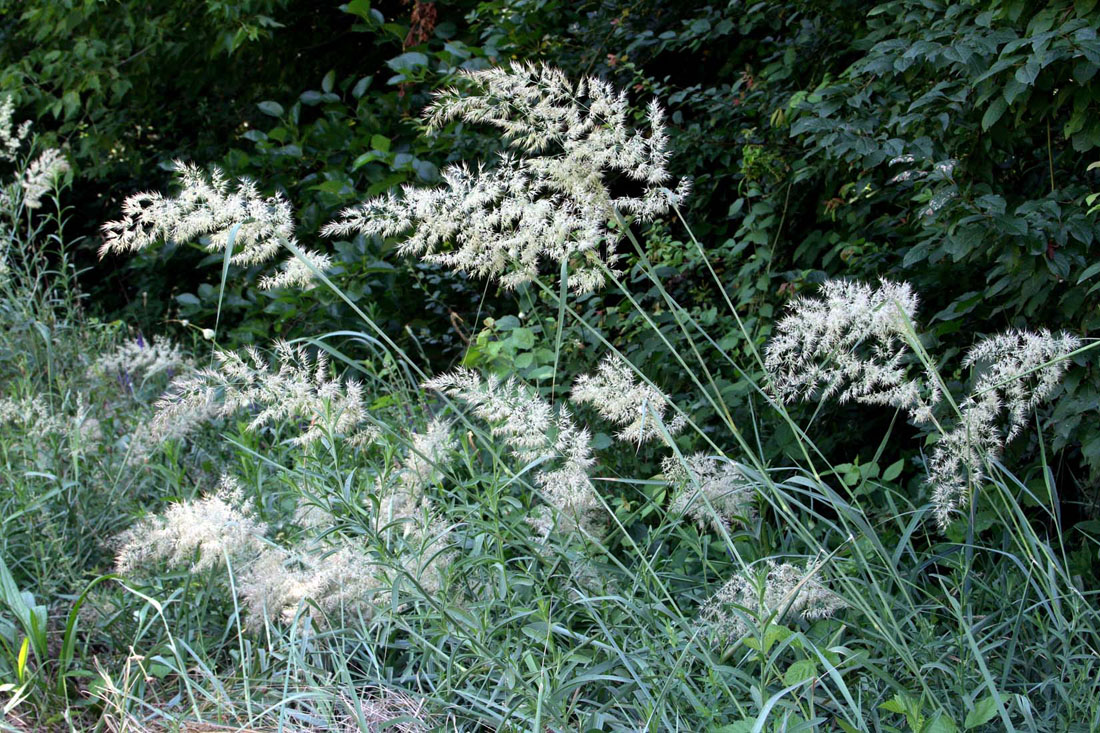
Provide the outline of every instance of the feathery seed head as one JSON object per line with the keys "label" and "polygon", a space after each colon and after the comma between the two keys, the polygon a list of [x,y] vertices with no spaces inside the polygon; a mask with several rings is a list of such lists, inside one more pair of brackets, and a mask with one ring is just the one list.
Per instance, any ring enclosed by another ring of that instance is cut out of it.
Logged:
{"label": "feathery seed head", "polygon": [[602,360],[594,375],[581,375],[575,382],[571,397],[574,402],[591,404],[604,418],[622,428],[616,436],[621,440],[639,445],[655,438],[664,439],[662,428],[671,435],[678,433],[687,422],[679,415],[666,425],[664,416],[671,406],[668,397],[654,386],[638,381],[632,368],[619,357],[612,354]]}
{"label": "feathery seed head", "polygon": [[[343,211],[340,219],[324,227],[325,235],[397,236],[411,231],[398,248],[401,252],[478,276],[498,278],[508,288],[535,279],[541,261],[570,262],[570,286],[579,294],[602,287],[605,268],[613,266],[614,257],[603,258],[600,247],[612,248],[621,236],[606,226],[618,210],[650,219],[668,211],[689,195],[686,181],[670,189],[663,112],[655,100],[648,107],[650,133],[646,136],[628,127],[629,110],[625,96],[598,79],[586,78],[573,85],[559,69],[517,63],[508,68],[500,67],[464,73],[474,91],[466,96],[454,88],[440,93],[424,114],[431,128],[437,129],[454,119],[497,126],[511,150],[499,156],[494,167],[454,165],[441,172],[442,185],[432,188],[404,187],[401,196],[387,194]],[[611,175],[630,179],[643,188],[638,196],[614,196],[606,182]]]}
{"label": "feathery seed head", "polygon": [[48,193],[61,175],[70,170],[70,165],[60,150],[50,148],[45,150],[27,167],[20,182],[23,189],[23,197],[24,205],[29,209],[35,209],[41,207],[42,197]]}
{"label": "feathery seed head", "polygon": [[[208,238],[207,251],[223,251],[232,244],[231,262],[238,265],[252,265],[272,260],[285,243],[295,244],[293,219],[289,203],[282,194],[262,198],[254,182],[245,178],[233,184],[217,167],[208,175],[194,165],[176,161],[175,168],[181,189],[177,195],[168,197],[156,192],[138,193],[126,199],[122,206],[123,218],[102,225],[103,241],[99,255],[137,251],[161,241],[184,243],[203,237]],[[312,278],[312,272],[294,257],[284,263],[282,272],[263,281],[263,287],[300,285]],[[326,256],[310,253],[310,259],[320,269],[331,264]]]}
{"label": "feathery seed head", "polygon": [[821,285],[821,299],[801,298],[792,304],[787,315],[776,324],[776,333],[766,350],[765,364],[778,396],[785,401],[809,398],[818,393],[823,400],[835,396],[841,402],[854,401],[866,404],[887,405],[906,410],[916,422],[930,420],[932,407],[940,398],[939,382],[931,374],[922,379],[913,379],[908,375],[911,357],[908,341],[919,301],[908,284],[881,281],[878,288],[855,282],[832,280]]}
{"label": "feathery seed head", "polygon": [[484,381],[478,373],[462,368],[427,381],[424,386],[459,399],[470,406],[476,416],[490,424],[492,434],[502,440],[522,462],[541,462],[536,473],[536,481],[553,503],[564,512],[578,516],[595,509],[600,504],[588,475],[594,461],[591,454],[590,435],[587,430],[576,425],[567,409],[554,411],[550,404],[535,394],[531,388],[513,379],[505,381],[494,378]]}
{"label": "feathery seed head", "polygon": [[768,559],[765,564],[749,569],[747,574],[734,576],[701,608],[700,625],[713,635],[715,643],[727,645],[751,633],[752,625],[761,625],[771,619],[778,623],[791,618],[799,618],[809,621],[829,617],[848,605],[816,576],[816,570]]}
{"label": "feathery seed head", "polygon": [[735,523],[743,523],[753,518],[756,514],[754,503],[756,495],[754,485],[736,464],[718,457],[698,453],[679,459],[675,456],[665,457],[662,466],[663,472],[674,492],[669,508],[671,514],[689,516],[702,526],[708,523],[729,528]]}

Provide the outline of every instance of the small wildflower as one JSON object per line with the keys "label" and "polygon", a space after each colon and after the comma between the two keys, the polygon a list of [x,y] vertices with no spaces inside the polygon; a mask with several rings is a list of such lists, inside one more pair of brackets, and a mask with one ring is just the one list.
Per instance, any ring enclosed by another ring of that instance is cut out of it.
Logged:
{"label": "small wildflower", "polygon": [[118,345],[113,352],[100,355],[89,370],[93,374],[108,376],[117,380],[128,388],[139,387],[153,378],[162,375],[171,375],[189,366],[189,360],[184,357],[179,347],[163,337],[159,339],[152,337],[147,343],[140,338],[125,341]]}

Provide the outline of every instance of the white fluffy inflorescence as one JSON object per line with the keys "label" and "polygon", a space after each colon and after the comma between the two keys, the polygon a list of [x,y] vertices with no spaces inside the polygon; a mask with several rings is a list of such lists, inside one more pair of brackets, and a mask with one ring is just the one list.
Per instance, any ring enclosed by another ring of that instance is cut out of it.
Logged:
{"label": "white fluffy inflorescence", "polygon": [[662,466],[663,472],[673,491],[669,509],[670,513],[690,517],[700,525],[709,524],[729,528],[735,523],[742,524],[756,516],[754,503],[756,496],[754,484],[737,465],[723,458],[701,454],[694,454],[680,459],[674,456],[665,457]]}
{"label": "white fluffy inflorescence", "polygon": [[711,635],[716,644],[727,645],[752,633],[752,625],[759,626],[771,621],[778,623],[791,618],[799,618],[809,621],[830,617],[847,605],[844,600],[827,588],[814,571],[789,563],[780,563],[769,558],[764,565],[749,569],[748,574],[734,576],[702,607],[701,624]]}
{"label": "white fluffy inflorescence", "polygon": [[41,207],[43,197],[50,191],[62,174],[70,170],[70,165],[60,150],[50,148],[45,150],[27,167],[20,182],[23,192],[23,203],[26,208],[33,209]]}
{"label": "white fluffy inflorescence", "polygon": [[555,412],[550,404],[536,395],[531,388],[513,379],[505,381],[494,378],[483,380],[479,374],[468,369],[460,369],[427,381],[424,386],[459,399],[471,407],[475,415],[490,424],[493,435],[500,438],[522,462],[537,463],[536,480],[551,502],[571,523],[585,524],[600,504],[588,474],[594,462],[591,452],[589,431],[574,424],[570,412],[563,408]]}
{"label": "white fluffy inflorescence", "polygon": [[1068,367],[1066,355],[1080,347],[1080,340],[1068,334],[1054,335],[1045,330],[1040,332],[1011,331],[982,340],[968,352],[963,364],[978,370],[971,393],[960,405],[961,416],[952,430],[941,436],[929,459],[929,483],[933,489],[933,502],[938,523],[944,527],[969,497],[971,487],[978,485],[986,478],[985,466],[988,460],[999,457],[1006,443],[1016,437],[1024,427],[1028,414],[1052,395]]}
{"label": "white fluffy inflorescence", "polygon": [[[576,293],[599,289],[614,258],[601,257],[600,247],[611,250],[622,236],[607,227],[617,210],[651,219],[684,200],[689,190],[685,181],[670,189],[663,111],[655,101],[648,106],[648,136],[630,128],[627,98],[602,81],[590,77],[573,84],[556,68],[520,64],[465,73],[474,93],[467,95],[453,89],[440,93],[424,115],[434,129],[454,119],[498,126],[512,152],[503,153],[493,166],[452,165],[442,172],[443,185],[432,188],[404,187],[400,196],[388,194],[343,211],[341,219],[326,226],[323,234],[397,236],[413,230],[398,246],[401,252],[481,277],[498,277],[507,288],[535,279],[541,261],[570,263],[569,284]],[[642,189],[638,196],[614,196],[607,181],[612,177],[623,177]]]}
{"label": "white fluffy inflorescence", "polygon": [[228,557],[234,560],[251,556],[261,550],[261,539],[267,530],[267,526],[253,517],[250,504],[244,500],[240,485],[232,476],[224,475],[216,492],[200,499],[173,504],[161,517],[146,518],[121,536],[121,545],[116,561],[118,571],[125,574],[140,570],[153,561],[166,560],[173,565],[189,564],[193,572],[220,565]]}
{"label": "white fluffy inflorescence", "polygon": [[451,421],[433,418],[423,431],[412,435],[410,450],[401,468],[399,479],[403,486],[420,490],[438,481],[441,475],[442,467],[452,453],[457,450],[458,444],[453,435]]}
{"label": "white fluffy inflorescence", "polygon": [[[139,193],[127,198],[122,208],[124,218],[102,225],[103,243],[99,251],[100,255],[138,251],[161,241],[184,243],[203,237],[208,237],[207,251],[223,251],[232,243],[231,263],[242,265],[253,265],[273,260],[284,244],[296,245],[293,219],[289,203],[281,194],[263,198],[252,181],[243,179],[234,184],[216,167],[209,176],[196,166],[178,161],[174,165],[181,190],[176,196],[168,197],[156,192]],[[285,262],[281,272],[262,281],[262,287],[301,285],[312,279],[312,271],[293,256]],[[324,254],[305,252],[307,258],[320,270],[330,266],[331,262]]]}
{"label": "white fluffy inflorescence", "polygon": [[281,547],[264,538],[270,528],[255,517],[250,500],[246,500],[237,480],[224,475],[217,491],[201,498],[172,505],[161,516],[144,519],[121,536],[116,564],[119,573],[130,574],[148,571],[151,563],[164,561],[173,566],[189,566],[193,573],[229,564],[234,576],[236,589],[248,611],[247,622],[255,629],[267,618],[291,624],[301,612],[319,622],[313,609],[319,609],[323,615],[373,614],[377,594],[393,588],[399,578],[412,578],[423,593],[434,594],[443,589],[445,569],[452,558],[448,528],[441,529],[438,515],[431,511],[426,498],[412,506],[402,506],[401,517],[376,517],[378,537],[389,544],[385,560],[372,547],[370,536],[344,536],[334,530],[336,521],[327,510],[314,506],[299,510],[294,521],[307,532],[304,539],[291,547]]}
{"label": "white fluffy inflorescence", "polygon": [[687,420],[678,415],[666,424],[665,416],[671,406],[668,396],[655,387],[638,381],[631,367],[618,356],[608,355],[599,365],[595,374],[579,376],[574,385],[571,397],[574,402],[591,404],[605,419],[618,425],[622,428],[616,436],[621,440],[639,445],[653,439],[663,439],[665,432],[673,436],[684,428]]}
{"label": "white fluffy inflorescence", "polygon": [[151,427],[154,434],[176,437],[184,435],[197,423],[215,416],[228,416],[243,410],[253,410],[255,414],[247,427],[257,431],[265,426],[300,426],[301,431],[290,440],[297,445],[307,445],[328,436],[344,438],[353,444],[365,445],[373,442],[378,434],[377,429],[364,425],[367,415],[361,384],[354,380],[342,380],[331,377],[327,354],[322,351],[315,357],[310,356],[303,346],[277,342],[278,370],[273,370],[255,348],[247,347],[243,356],[236,352],[215,350],[216,366],[193,371],[176,377],[158,403],[158,410]]}
{"label": "white fluffy inflorescence", "polygon": [[[939,425],[932,412],[941,395],[939,378],[928,369],[918,380],[909,376],[911,342],[917,301],[909,286],[882,281],[878,289],[855,283],[832,281],[823,284],[823,299],[799,299],[777,326],[777,334],[768,347],[765,362],[775,389],[784,400],[822,396],[895,407],[907,412],[914,423]],[[1013,330],[984,339],[969,351],[963,364],[978,371],[969,396],[959,403],[959,414],[952,428],[942,433],[927,463],[936,519],[942,528],[971,496],[971,490],[986,478],[985,466],[1023,429],[1027,415],[1051,395],[1067,369],[1066,356],[1080,346],[1080,340],[1070,335]]]}
{"label": "white fluffy inflorescence", "polygon": [[824,399],[836,396],[840,402],[853,401],[868,404],[893,406],[908,411],[919,423],[928,420],[940,394],[937,379],[914,380],[908,376],[909,339],[919,301],[908,284],[881,281],[878,288],[855,282],[834,280],[823,283],[821,299],[801,298],[792,304],[788,314],[776,324],[776,334],[767,347],[765,364],[777,393],[785,402],[819,396]]}
{"label": "white fluffy inflorescence", "polygon": [[187,368],[190,363],[178,346],[164,337],[159,338],[151,337],[148,342],[139,334],[136,338],[122,342],[113,352],[101,354],[89,369],[90,374],[116,379],[128,390],[138,389],[152,378],[162,375],[171,376],[182,369]]}
{"label": "white fluffy inflorescence", "polygon": [[31,125],[30,120],[25,121],[17,127],[13,127],[14,102],[11,96],[5,96],[0,102],[0,161],[14,162],[24,141],[28,136]]}

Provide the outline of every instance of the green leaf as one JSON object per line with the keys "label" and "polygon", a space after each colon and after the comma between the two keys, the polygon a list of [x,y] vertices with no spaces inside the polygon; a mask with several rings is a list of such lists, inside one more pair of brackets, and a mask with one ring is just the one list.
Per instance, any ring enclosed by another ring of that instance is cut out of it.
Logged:
{"label": "green leaf", "polygon": [[526,350],[533,348],[535,341],[535,337],[533,332],[529,328],[521,327],[512,331],[511,336],[511,340],[517,348]]}
{"label": "green leaf", "polygon": [[1018,68],[1015,73],[1015,79],[1019,82],[1028,86],[1033,85],[1040,71],[1040,67],[1039,62],[1033,59],[1028,61],[1022,66]]}
{"label": "green leaf", "polygon": [[181,293],[176,296],[176,301],[182,305],[191,306],[199,306],[201,303],[200,299],[195,295],[191,293]]}
{"label": "green leaf", "polygon": [[352,89],[352,96],[357,99],[361,98],[366,92],[372,81],[373,77],[371,76],[365,76],[360,79]]}
{"label": "green leaf", "polygon": [[341,8],[344,12],[356,15],[366,20],[371,20],[371,5],[370,0],[351,0]]}
{"label": "green leaf", "polygon": [[750,720],[744,720],[714,728],[708,729],[708,733],[751,733],[755,722],[755,718]]}
{"label": "green leaf", "polygon": [[267,115],[275,117],[281,117],[284,113],[284,109],[282,105],[274,101],[268,100],[257,103],[257,106],[261,112]]}
{"label": "green leaf", "polygon": [[904,459],[900,459],[886,468],[882,475],[882,480],[887,482],[895,480],[900,475],[905,463]]}
{"label": "green leaf", "polygon": [[968,712],[964,722],[964,729],[970,729],[985,724],[994,718],[997,714],[997,708],[995,699],[990,695],[979,700],[975,701],[974,708]]}
{"label": "green leaf", "polygon": [[1076,284],[1080,284],[1100,272],[1100,262],[1096,262],[1085,269],[1081,274]]}
{"label": "green leaf", "polygon": [[952,720],[944,714],[940,713],[925,722],[921,728],[919,733],[957,733],[958,728]]}
{"label": "green leaf", "polygon": [[375,134],[371,136],[370,145],[372,150],[384,152],[389,152],[391,148],[391,139],[380,134]]}
{"label": "green leaf", "polygon": [[813,660],[805,659],[792,663],[784,673],[783,680],[784,685],[788,686],[797,684],[811,679],[815,677],[817,673],[817,666]]}
{"label": "green leaf", "polygon": [[386,64],[395,71],[400,72],[408,72],[420,67],[424,67],[428,65],[428,58],[425,54],[418,52],[407,52],[387,61]]}
{"label": "green leaf", "polygon": [[324,93],[331,93],[333,89],[335,78],[335,70],[330,70],[325,75],[322,80],[321,86]]}
{"label": "green leaf", "polygon": [[996,97],[986,110],[981,121],[981,126],[983,130],[987,130],[1001,118],[1008,106],[1006,101],[1001,97]]}

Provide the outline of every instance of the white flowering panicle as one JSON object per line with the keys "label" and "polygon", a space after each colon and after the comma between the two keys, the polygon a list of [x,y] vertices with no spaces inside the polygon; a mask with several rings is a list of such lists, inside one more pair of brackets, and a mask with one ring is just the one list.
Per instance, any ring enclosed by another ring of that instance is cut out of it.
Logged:
{"label": "white flowering panicle", "polygon": [[[576,293],[595,291],[604,284],[604,268],[613,266],[612,250],[622,236],[607,226],[617,210],[651,219],[684,200],[689,190],[685,181],[672,188],[662,110],[655,100],[647,109],[649,134],[631,129],[626,97],[592,76],[573,84],[556,68],[518,64],[464,73],[473,90],[468,95],[453,89],[440,93],[424,115],[434,129],[452,120],[489,124],[502,130],[508,148],[491,166],[452,165],[441,171],[442,185],[430,188],[404,186],[400,195],[388,194],[347,209],[322,231],[327,235],[406,236],[399,246],[400,252],[477,276],[498,278],[509,288],[536,278],[540,262],[570,263],[569,284]],[[617,177],[642,190],[638,195],[614,196],[608,180]]]}
{"label": "white flowering panicle", "polygon": [[524,463],[540,463],[536,470],[536,481],[553,504],[572,520],[582,524],[600,505],[589,475],[594,459],[591,454],[589,431],[574,424],[568,409],[554,410],[550,404],[535,394],[531,388],[512,378],[506,381],[491,377],[484,381],[479,374],[469,369],[459,369],[428,381],[424,386],[459,399],[471,407],[475,415],[490,424],[492,434],[500,439]]}
{"label": "white flowering panicle", "polygon": [[[216,167],[209,176],[196,166],[177,161],[175,167],[181,190],[176,196],[166,196],[157,192],[138,193],[126,199],[122,208],[123,218],[102,225],[103,243],[99,251],[100,256],[138,251],[162,241],[185,243],[205,236],[208,241],[206,251],[223,251],[232,243],[231,263],[242,265],[254,265],[272,260],[285,244],[296,245],[293,219],[289,202],[280,194],[263,198],[253,182],[247,179],[233,183]],[[284,264],[281,272],[262,281],[264,287],[300,285],[310,280],[312,272],[294,257]],[[307,251],[306,257],[321,270],[331,265],[328,256]]]}
{"label": "white flowering panicle", "polygon": [[63,434],[66,430],[66,421],[56,413],[41,394],[19,398],[0,398],[0,428],[10,425],[17,426],[23,434],[44,437]]}
{"label": "white flowering panicle", "polygon": [[66,172],[70,170],[70,165],[60,150],[50,148],[43,151],[37,158],[32,161],[25,171],[20,181],[23,192],[23,203],[26,208],[31,209],[41,208],[43,198],[54,186],[60,177]]}
{"label": "white flowering panicle", "polygon": [[[20,205],[28,209],[41,208],[43,198],[55,185],[60,177],[71,168],[60,149],[47,148],[21,170],[16,170],[14,179],[0,185],[0,212],[14,216]],[[25,121],[17,127],[13,127],[14,102],[9,95],[0,101],[0,162],[20,163],[20,150],[29,137],[31,121]],[[4,275],[8,268],[3,251],[7,246],[0,242],[0,278]]]}
{"label": "white flowering panicle", "polygon": [[[360,544],[345,539],[335,547],[320,544],[286,550],[268,545],[251,560],[241,564],[238,588],[249,614],[249,623],[255,628],[267,617],[287,624],[291,623],[304,602],[310,600],[326,614],[362,614],[369,617],[373,612],[373,598],[382,588],[375,558]],[[314,616],[310,606],[306,616]]]}
{"label": "white flowering panicle", "polygon": [[297,426],[300,432],[290,440],[297,445],[307,445],[329,436],[341,437],[354,444],[370,444],[379,434],[372,426],[364,425],[367,413],[361,383],[350,379],[342,380],[331,377],[327,353],[322,351],[311,357],[304,347],[278,342],[275,348],[279,367],[273,371],[255,348],[247,347],[243,353],[215,350],[216,365],[183,374],[175,378],[157,404],[158,410],[151,427],[154,433],[174,437],[184,435],[200,422],[215,416],[225,417],[248,409],[255,413],[247,428],[255,431],[267,426]]}
{"label": "white flowering panicle", "polygon": [[133,339],[129,339],[119,344],[113,352],[101,354],[92,365],[89,370],[90,375],[115,379],[126,389],[131,391],[138,389],[153,378],[164,375],[171,376],[190,365],[190,361],[184,355],[178,346],[165,337],[150,337],[148,341],[140,334]]}
{"label": "white flowering panicle", "polygon": [[[939,425],[932,413],[941,395],[938,379],[929,367],[918,379],[908,373],[913,361],[908,352],[918,300],[908,285],[882,281],[878,288],[842,281],[825,282],[822,299],[799,299],[777,326],[777,334],[768,347],[765,363],[777,393],[786,401],[819,395],[870,404],[887,405],[906,411],[915,423]],[[1051,396],[1068,366],[1066,356],[1079,347],[1080,341],[1071,335],[1013,330],[984,339],[969,351],[963,363],[977,372],[969,395],[959,403],[959,413],[950,429],[943,431],[927,463],[936,519],[942,529],[970,498],[972,489],[986,479],[985,468],[1025,426],[1027,415]]]}
{"label": "white flowering panicle", "polygon": [[29,133],[31,123],[28,119],[18,126],[14,126],[13,116],[15,111],[14,102],[11,96],[5,96],[0,102],[0,161],[13,162],[17,159],[19,150]]}
{"label": "white flowering panicle", "polygon": [[801,298],[792,304],[788,313],[776,325],[776,333],[766,350],[765,364],[777,394],[786,402],[818,396],[822,399],[835,397],[841,402],[854,401],[866,404],[893,406],[908,411],[918,423],[927,421],[940,395],[937,379],[914,379],[909,376],[910,349],[908,343],[919,300],[908,284],[881,281],[878,288],[850,281],[832,280],[821,285],[821,298]]}
{"label": "white flowering panicle", "polygon": [[458,444],[453,434],[453,422],[433,417],[422,432],[414,433],[411,437],[411,447],[400,471],[399,478],[400,483],[411,490],[422,491],[424,487],[436,483],[441,477],[443,467],[448,459],[458,448]]}
{"label": "white flowering panicle", "polygon": [[244,498],[240,484],[230,476],[223,476],[217,492],[172,505],[161,516],[146,518],[120,536],[116,565],[121,574],[147,573],[155,562],[165,561],[172,566],[187,566],[193,573],[227,565],[232,569],[236,589],[247,612],[248,625],[259,629],[266,618],[290,624],[304,608],[304,615],[320,624],[326,616],[350,614],[373,615],[377,596],[393,588],[398,577],[412,577],[423,591],[432,595],[444,589],[445,570],[452,557],[448,528],[442,528],[439,516],[424,499],[397,522],[387,522],[378,536],[389,530],[389,559],[383,561],[372,547],[370,537],[341,535],[331,513],[320,507],[299,508],[294,520],[305,532],[305,538],[290,547],[279,546],[266,539],[269,527],[255,517],[251,501]]}
{"label": "white flowering panicle", "polygon": [[1068,367],[1066,356],[1080,346],[1079,338],[1066,334],[1053,335],[1049,331],[1031,332],[1013,330],[984,339],[969,351],[964,361],[964,366],[976,368],[977,374],[970,394],[960,405],[961,415],[953,429],[941,436],[928,461],[929,483],[933,490],[933,502],[938,523],[943,528],[970,497],[972,488],[986,479],[986,462],[1000,456],[1006,443],[1018,435],[1026,424],[1027,415],[1052,395]]}
{"label": "white flowering panicle", "polygon": [[227,559],[246,558],[258,552],[267,527],[253,516],[250,503],[244,500],[240,485],[233,477],[226,475],[222,479],[216,492],[193,501],[174,503],[162,516],[145,519],[123,534],[116,561],[118,572],[127,574],[147,567],[152,561],[165,560],[176,566],[189,564],[192,571],[196,572],[219,565]]}
{"label": "white flowering panicle", "polygon": [[638,381],[634,372],[628,364],[616,355],[608,355],[599,365],[595,374],[579,376],[574,384],[571,397],[574,402],[591,405],[607,420],[620,426],[618,439],[640,445],[653,439],[664,439],[664,432],[674,435],[683,429],[686,422],[683,416],[678,415],[666,424],[665,416],[671,406],[668,397],[654,386]]}
{"label": "white flowering panicle", "polygon": [[730,528],[736,523],[743,524],[755,517],[755,485],[736,464],[722,458],[699,453],[683,457],[670,456],[664,459],[662,467],[665,477],[673,491],[669,512],[674,515],[682,515],[693,519],[701,526],[708,524]]}
{"label": "white flowering panicle", "polygon": [[830,617],[847,605],[844,600],[827,588],[813,569],[768,559],[765,564],[749,569],[747,574],[734,576],[702,607],[700,623],[717,645],[727,645],[752,633],[754,626],[760,626],[770,621],[780,623],[795,618],[810,621]]}

